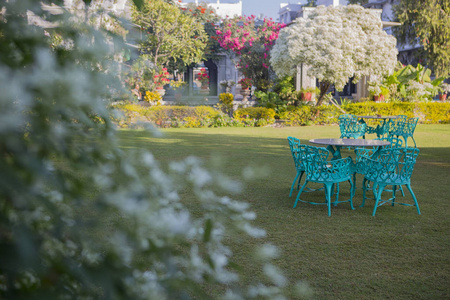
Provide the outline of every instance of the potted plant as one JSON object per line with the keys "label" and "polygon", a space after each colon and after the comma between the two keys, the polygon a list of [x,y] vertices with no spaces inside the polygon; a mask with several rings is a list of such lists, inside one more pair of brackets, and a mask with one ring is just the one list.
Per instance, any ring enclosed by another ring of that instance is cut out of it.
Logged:
{"label": "potted plant", "polygon": [[205,68],[201,68],[200,72],[197,75],[197,79],[200,83],[201,85],[201,89],[208,89],[209,83],[209,76]]}
{"label": "potted plant", "polygon": [[250,88],[252,87],[252,83],[250,78],[243,78],[238,81],[238,84],[242,85],[241,86],[241,95],[245,97],[249,95],[250,95]]}
{"label": "potted plant", "polygon": [[384,87],[380,84],[375,82],[369,82],[368,90],[371,95],[373,95],[373,98],[375,102],[383,102],[388,93],[388,89]]}
{"label": "potted plant", "polygon": [[444,83],[442,83],[440,87],[440,88],[442,92],[443,93],[439,94],[439,100],[441,101],[445,101],[447,97],[447,94],[450,93],[450,84]]}
{"label": "potted plant", "polygon": [[249,78],[243,78],[238,81],[238,82],[241,86],[241,89],[244,90],[248,90],[252,85],[251,79]]}
{"label": "potted plant", "polygon": [[164,86],[170,82],[169,77],[170,74],[167,72],[167,68],[162,68],[162,71],[157,74],[154,75],[154,79],[153,81],[157,91],[162,95],[160,96],[164,96],[165,93]]}
{"label": "potted plant", "polygon": [[307,88],[302,88],[300,91],[300,99],[303,101],[309,102],[312,101],[312,94],[319,93],[319,89],[316,87],[309,87]]}
{"label": "potted plant", "polygon": [[235,85],[235,82],[231,80],[224,80],[220,82],[220,84],[224,89],[226,93],[230,93],[231,92],[231,88]]}

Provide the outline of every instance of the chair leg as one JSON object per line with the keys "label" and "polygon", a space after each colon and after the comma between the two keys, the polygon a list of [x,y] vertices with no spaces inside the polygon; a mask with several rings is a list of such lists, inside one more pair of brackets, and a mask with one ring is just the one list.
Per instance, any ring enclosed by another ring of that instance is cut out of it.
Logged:
{"label": "chair leg", "polygon": [[353,198],[356,192],[356,173],[357,172],[353,173],[353,182],[352,184],[353,188],[351,192],[352,194],[352,196]]}
{"label": "chair leg", "polygon": [[385,187],[385,185],[380,185],[382,184],[378,185],[377,186],[377,191],[374,190],[374,195],[376,192],[376,200],[374,208],[372,215],[373,216],[375,216],[376,212],[379,202],[381,199],[381,195]]}
{"label": "chair leg", "polygon": [[392,206],[396,205],[395,204],[395,199],[396,195],[397,185],[393,185],[392,196],[393,197],[392,202]]}
{"label": "chair leg", "polygon": [[296,196],[296,200],[293,207],[294,208],[295,208],[300,198],[300,196],[303,190],[307,184],[308,182],[308,180],[306,180],[304,184],[302,186],[298,193],[297,198]]}
{"label": "chair leg", "polygon": [[[293,196],[292,195],[292,193],[296,183],[297,183],[297,180],[299,178],[300,174],[301,173],[297,172],[296,177],[295,177],[293,182],[291,186],[289,197]],[[300,180],[298,181],[299,183],[300,181]]]}
{"label": "chair leg", "polygon": [[301,171],[300,174],[299,179],[298,177],[297,190],[299,190],[301,179],[304,173],[304,171]]}
{"label": "chair leg", "polygon": [[414,200],[415,205],[418,213],[419,215],[421,214],[420,211],[419,207],[415,194],[414,194],[410,185],[411,184],[408,184],[406,185]]}
{"label": "chair leg", "polygon": [[325,188],[326,198],[328,210],[328,216],[331,216],[331,197],[332,185],[334,184],[324,184]]}
{"label": "chair leg", "polygon": [[363,183],[363,200],[361,205],[360,206],[360,207],[364,207],[366,198],[367,182],[367,180],[364,176]]}
{"label": "chair leg", "polygon": [[401,185],[400,184],[399,188],[403,197],[405,196],[405,194],[403,189]]}
{"label": "chair leg", "polygon": [[331,196],[333,195],[334,187],[336,187],[335,198],[335,202],[332,204],[335,206],[337,206],[339,198],[339,194],[340,188],[339,183],[337,183],[332,185],[332,191]]}
{"label": "chair leg", "polygon": [[415,140],[413,136],[411,136],[412,139],[415,145],[415,148],[417,148],[417,146]]}
{"label": "chair leg", "polygon": [[351,184],[350,193],[350,206],[352,210],[356,209],[353,207],[353,196],[354,196],[352,192],[353,190],[354,192],[355,186],[355,185],[352,180],[349,180],[350,184]]}

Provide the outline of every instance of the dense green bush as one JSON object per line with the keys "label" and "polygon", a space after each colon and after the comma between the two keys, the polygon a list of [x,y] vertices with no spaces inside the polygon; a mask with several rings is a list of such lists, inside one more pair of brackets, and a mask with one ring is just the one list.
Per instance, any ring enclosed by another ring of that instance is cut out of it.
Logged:
{"label": "dense green bush", "polygon": [[352,103],[347,105],[343,107],[345,111],[351,114],[358,115],[373,115],[377,114],[386,115],[405,115],[409,117],[413,117],[416,104],[404,102],[385,103],[365,102],[362,103]]}
{"label": "dense green bush", "polygon": [[[125,112],[126,120],[118,123],[125,127],[138,121],[151,122],[160,127],[218,127],[265,126],[274,123],[276,113],[272,108],[256,107],[241,108],[235,111],[234,119],[211,107],[205,106],[190,107],[186,106],[161,106],[145,107],[134,104],[122,104],[115,106]],[[353,103],[342,105],[343,109],[348,113],[356,115],[405,115],[409,117],[419,117],[419,122],[427,124],[450,123],[450,103],[433,102],[425,103],[384,103],[365,102],[361,103]],[[336,124],[338,116],[343,113],[338,108],[332,105],[323,105],[319,107],[308,105],[288,106],[286,111],[279,113],[279,117],[288,126],[319,125]]]}
{"label": "dense green bush", "polygon": [[213,108],[208,106],[156,106],[146,107],[134,104],[122,104],[115,106],[124,112],[126,120],[121,123],[124,127],[136,122],[136,117],[138,121],[148,121],[160,127],[186,127],[190,128],[197,127],[209,127],[213,121],[220,113],[220,112]]}
{"label": "dense green bush", "polygon": [[274,109],[262,107],[249,107],[247,108],[243,108],[237,109],[234,113],[234,117],[239,120],[249,119],[258,120],[266,120],[268,125],[274,123],[275,119],[275,114],[276,114]]}
{"label": "dense green bush", "polygon": [[419,117],[421,123],[428,124],[434,124],[438,123],[449,124],[450,122],[450,103],[439,103],[435,102],[433,103],[420,103],[416,104],[416,110]]}
{"label": "dense green bush", "polygon": [[327,105],[323,105],[319,107],[308,105],[303,105],[298,107],[290,106],[287,111],[280,114],[280,119],[285,120],[285,124],[291,126],[295,126],[317,124],[323,125],[328,124],[332,124],[337,123],[337,117],[341,112],[334,106]]}
{"label": "dense green bush", "polygon": [[[450,103],[431,102],[427,103],[408,103],[404,102],[398,103],[383,103],[366,102],[362,103],[353,103],[341,106],[348,113],[356,115],[405,115],[408,117],[419,117],[419,122],[427,124],[450,123]],[[320,125],[337,123],[337,117],[343,113],[335,107],[330,105],[317,107],[305,105],[304,106],[294,107],[290,106],[286,112],[280,114],[280,119],[285,120],[285,125],[292,126],[308,125],[313,124]]]}

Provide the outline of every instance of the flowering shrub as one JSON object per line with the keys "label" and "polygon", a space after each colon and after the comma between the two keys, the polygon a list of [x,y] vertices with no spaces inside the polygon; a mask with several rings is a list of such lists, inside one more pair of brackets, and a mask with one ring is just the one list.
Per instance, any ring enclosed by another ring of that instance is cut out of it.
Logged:
{"label": "flowering shrub", "polygon": [[257,89],[261,89],[266,90],[269,86],[269,65],[270,51],[275,41],[278,37],[279,32],[281,28],[285,27],[285,24],[279,24],[269,19],[264,19],[263,24],[257,27],[255,23],[255,15],[247,17],[238,17],[230,19],[225,19],[221,27],[218,27],[216,32],[218,41],[222,47],[235,53],[240,58],[238,63],[243,74],[247,77],[252,79]]}
{"label": "flowering shrub", "polygon": [[321,105],[329,86],[333,83],[338,90],[342,89],[352,76],[355,83],[364,75],[381,75],[391,73],[397,61],[396,39],[382,30],[381,19],[369,9],[365,9],[357,4],[348,6],[318,6],[307,18],[297,18],[292,25],[281,30],[279,38],[272,51],[270,61],[277,75],[282,76],[294,74],[296,70],[296,66],[301,64],[308,65],[308,75],[316,77],[320,82],[320,95],[316,105]]}
{"label": "flowering shrub", "polygon": [[161,94],[155,91],[146,91],[144,98],[144,100],[148,102],[153,105],[160,105],[161,103],[162,98]]}
{"label": "flowering shrub", "polygon": [[170,74],[167,72],[167,68],[162,68],[162,71],[158,74],[154,75],[154,83],[156,87],[162,87],[170,82],[169,77]]}
{"label": "flowering shrub", "polygon": [[197,74],[196,78],[199,82],[200,81],[202,87],[207,86],[209,83],[209,76],[205,68],[201,68],[200,72]]}
{"label": "flowering shrub", "polygon": [[238,82],[241,86],[242,89],[249,89],[252,85],[251,79],[249,78],[243,78],[238,81]]}
{"label": "flowering shrub", "polygon": [[234,98],[233,94],[229,93],[221,93],[219,96],[219,102],[216,106],[218,109],[226,113],[231,113],[233,108],[233,102]]}

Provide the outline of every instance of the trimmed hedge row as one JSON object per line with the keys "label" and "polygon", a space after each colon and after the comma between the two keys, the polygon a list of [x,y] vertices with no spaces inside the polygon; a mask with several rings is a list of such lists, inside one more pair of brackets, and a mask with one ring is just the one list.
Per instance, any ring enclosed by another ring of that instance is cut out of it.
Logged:
{"label": "trimmed hedge row", "polygon": [[237,109],[234,113],[234,117],[239,120],[246,119],[256,119],[254,120],[264,119],[270,124],[274,123],[275,119],[275,110],[271,109],[272,108],[256,107],[249,107],[247,108],[241,108]]}
{"label": "trimmed hedge row", "polygon": [[[275,111],[269,108],[257,107],[240,108],[234,112],[234,119],[209,106],[156,106],[146,107],[134,104],[122,104],[114,106],[124,112],[126,117],[125,121],[118,122],[122,127],[140,121],[150,122],[160,127],[214,127],[233,126],[237,127],[248,126],[265,126],[275,122]],[[341,107],[347,112],[356,115],[405,115],[409,117],[419,117],[419,122],[426,124],[450,124],[450,103],[435,102],[423,103],[383,103],[365,102],[363,103],[350,103]],[[343,113],[334,105],[326,105],[318,107],[306,105],[298,107],[291,106],[284,112],[277,116],[286,126],[317,125],[336,124],[338,116]]]}
{"label": "trimmed hedge row", "polygon": [[254,107],[238,109],[235,113],[235,119],[230,118],[229,116],[209,106],[144,106],[133,104],[119,104],[114,107],[124,112],[125,118],[117,122],[120,126],[125,127],[137,122],[150,122],[160,127],[183,127],[187,128],[200,127],[228,127],[263,126],[274,123],[275,110],[271,109],[259,107]]}
{"label": "trimmed hedge row", "polygon": [[368,102],[366,103],[353,103],[346,106],[343,108],[349,113],[359,115],[374,115],[378,114],[385,115],[405,115],[408,117],[419,117],[419,122],[426,124],[450,124],[450,103],[446,102],[410,103],[380,103]]}
{"label": "trimmed hedge row", "polygon": [[[356,115],[405,115],[408,117],[419,117],[419,122],[426,124],[450,124],[450,103],[435,102],[423,103],[383,103],[365,102],[363,103],[350,103],[341,107],[348,113]],[[316,124],[336,124],[338,116],[343,113],[337,107],[330,105],[326,105],[318,107],[306,105],[298,107],[289,107],[287,111],[279,115],[280,120],[285,120],[285,125],[294,126]]]}

